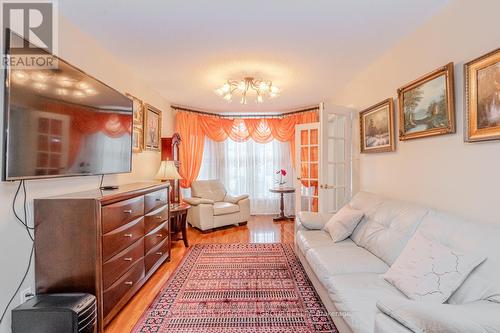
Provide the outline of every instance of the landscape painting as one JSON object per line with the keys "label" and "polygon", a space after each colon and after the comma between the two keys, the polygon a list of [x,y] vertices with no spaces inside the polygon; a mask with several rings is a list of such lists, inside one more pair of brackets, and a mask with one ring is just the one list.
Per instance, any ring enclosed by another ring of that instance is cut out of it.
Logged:
{"label": "landscape painting", "polygon": [[400,119],[400,139],[404,140],[422,137],[452,133],[455,133],[455,114],[453,96],[453,64],[451,63],[403,87],[398,90]]}
{"label": "landscape painting", "polygon": [[394,134],[393,111],[393,99],[389,98],[375,105],[360,112],[360,123],[361,145],[361,153],[384,152],[394,151]]}
{"label": "landscape painting", "polygon": [[497,50],[480,58],[474,60],[466,64],[464,71],[466,76],[465,80],[466,90],[466,141],[478,141],[500,139],[500,50]]}

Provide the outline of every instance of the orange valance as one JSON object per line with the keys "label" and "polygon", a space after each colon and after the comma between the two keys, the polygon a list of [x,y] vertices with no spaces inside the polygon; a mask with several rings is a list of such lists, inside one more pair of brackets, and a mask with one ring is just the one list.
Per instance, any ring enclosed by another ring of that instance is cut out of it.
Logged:
{"label": "orange valance", "polygon": [[191,112],[179,111],[176,116],[176,130],[180,135],[182,139],[179,149],[180,168],[179,172],[183,178],[180,185],[185,188],[190,187],[192,181],[196,179],[200,170],[203,153],[205,135],[212,140],[220,142],[229,139],[240,142],[249,140],[250,138],[259,143],[267,143],[274,139],[284,142],[290,142],[292,163],[295,161],[295,125],[305,123],[318,122],[318,115],[317,111],[311,111],[293,114],[279,118],[225,118],[197,113]]}

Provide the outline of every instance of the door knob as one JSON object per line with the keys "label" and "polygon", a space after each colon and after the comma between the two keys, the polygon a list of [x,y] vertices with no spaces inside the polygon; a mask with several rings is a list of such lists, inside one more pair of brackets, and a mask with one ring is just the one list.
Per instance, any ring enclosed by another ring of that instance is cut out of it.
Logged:
{"label": "door knob", "polygon": [[301,180],[301,178],[300,177],[296,177],[297,180]]}
{"label": "door knob", "polygon": [[323,189],[324,188],[323,184],[320,184],[320,189]]}

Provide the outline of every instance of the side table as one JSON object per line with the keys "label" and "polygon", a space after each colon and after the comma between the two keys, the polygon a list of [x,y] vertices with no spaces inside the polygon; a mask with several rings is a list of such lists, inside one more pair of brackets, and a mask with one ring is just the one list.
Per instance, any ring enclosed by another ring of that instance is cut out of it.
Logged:
{"label": "side table", "polygon": [[292,221],[294,220],[294,216],[286,216],[284,213],[284,194],[287,193],[293,193],[295,192],[295,188],[291,187],[277,187],[269,189],[270,192],[275,193],[279,193],[280,195],[280,212],[278,216],[274,218],[273,219],[274,222],[283,221]]}
{"label": "side table", "polygon": [[[188,210],[191,206],[185,203],[175,203],[170,205],[170,228],[171,240],[174,241],[181,240],[182,238],[185,247],[189,247],[187,236],[187,214]],[[179,233],[181,233],[182,237],[179,237]]]}

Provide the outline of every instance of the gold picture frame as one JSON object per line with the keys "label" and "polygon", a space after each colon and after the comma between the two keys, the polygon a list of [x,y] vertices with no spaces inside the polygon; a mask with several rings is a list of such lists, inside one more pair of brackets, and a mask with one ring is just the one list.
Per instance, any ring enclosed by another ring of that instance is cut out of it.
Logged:
{"label": "gold picture frame", "polygon": [[464,64],[464,136],[465,142],[473,142],[495,140],[500,140],[500,48],[499,48]]}
{"label": "gold picture frame", "polygon": [[144,105],[143,101],[132,95],[126,92],[126,96],[132,100],[133,104],[133,114],[132,137],[132,151],[135,153],[139,153],[143,151],[144,147]]}
{"label": "gold picture frame", "polygon": [[439,68],[398,89],[399,123],[399,138],[401,141],[419,138],[456,133],[454,93],[454,64],[451,62],[446,65]]}
{"label": "gold picture frame", "polygon": [[391,152],[395,150],[394,123],[394,102],[393,98],[388,98],[360,112],[359,116],[360,134],[360,153],[372,153]]}
{"label": "gold picture frame", "polygon": [[162,116],[162,112],[158,109],[149,104],[145,104],[144,121],[144,147],[146,150],[157,151],[161,151],[161,126],[162,122],[161,120]]}

